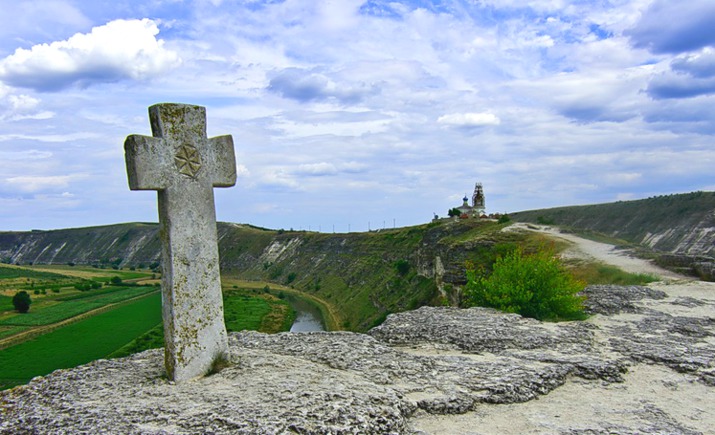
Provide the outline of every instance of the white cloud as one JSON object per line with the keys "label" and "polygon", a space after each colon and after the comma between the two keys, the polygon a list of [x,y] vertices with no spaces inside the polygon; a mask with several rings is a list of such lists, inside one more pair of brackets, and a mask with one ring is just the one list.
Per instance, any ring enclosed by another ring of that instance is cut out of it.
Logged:
{"label": "white cloud", "polygon": [[77,5],[72,4],[77,2],[58,0],[20,1],[4,0],[0,2],[3,18],[0,27],[0,39],[7,39],[11,38],[21,41],[26,41],[71,32],[75,29],[91,26],[91,21],[85,16]]}
{"label": "white cloud", "polygon": [[179,64],[180,60],[176,53],[164,48],[164,41],[155,39],[160,30],[154,21],[147,19],[141,20],[116,20],[94,28],[87,34],[77,34],[64,41],[35,45],[30,50],[19,48],[13,54],[0,61],[0,80],[11,86],[31,88],[40,91],[54,91],[74,85],[86,87],[93,84],[118,81],[123,79],[142,80],[158,75]]}
{"label": "white cloud", "polygon": [[609,121],[622,122],[639,115],[647,99],[642,93],[653,70],[652,66],[639,66],[625,69],[589,70],[582,72],[566,72],[544,77],[539,80],[514,81],[511,85],[517,91],[529,96],[534,101],[551,107],[563,116],[581,122],[590,122]]}
{"label": "white cloud", "polygon": [[54,115],[51,111],[41,110],[39,107],[42,100],[25,94],[19,94],[12,91],[12,89],[0,83],[0,120],[9,120],[14,121],[26,119],[46,119],[50,118]]}
{"label": "white cloud", "polygon": [[31,149],[33,150],[15,151],[0,151],[0,161],[21,161],[32,160],[36,161],[42,159],[46,159],[52,157],[52,153],[48,151],[42,151]]}
{"label": "white cloud", "polygon": [[655,0],[644,12],[641,19],[634,28],[627,31],[634,45],[640,48],[646,48],[655,53],[680,53],[698,49],[715,43],[715,4],[710,0],[690,0],[686,2],[675,2],[668,0]]}
{"label": "white cloud", "polygon": [[465,127],[474,127],[495,125],[499,125],[501,121],[496,115],[486,112],[480,113],[453,113],[440,116],[437,120],[438,123],[454,126]]}
{"label": "white cloud", "polygon": [[334,164],[325,162],[319,162],[321,163],[303,164],[298,166],[293,172],[294,174],[316,176],[334,175],[338,173],[338,171]]}
{"label": "white cloud", "polygon": [[354,174],[363,172],[366,168],[365,164],[354,162],[340,163],[336,164],[327,162],[320,162],[316,163],[311,163],[301,164],[291,171],[294,175],[313,176],[320,176],[337,175],[343,173],[350,173]]}
{"label": "white cloud", "polygon": [[17,134],[8,134],[6,135],[0,134],[0,142],[14,140],[28,140],[53,143],[77,141],[78,140],[95,138],[99,136],[99,133],[89,132],[80,132],[78,133],[59,134],[37,135],[31,135],[19,133]]}
{"label": "white cloud", "polygon": [[241,164],[237,164],[236,167],[237,178],[247,178],[251,176],[250,172],[246,166]]}
{"label": "white cloud", "polygon": [[6,178],[5,183],[11,187],[21,192],[32,193],[47,190],[52,190],[63,189],[69,186],[71,182],[87,178],[87,174],[71,174],[73,175],[49,176],[19,176]]}

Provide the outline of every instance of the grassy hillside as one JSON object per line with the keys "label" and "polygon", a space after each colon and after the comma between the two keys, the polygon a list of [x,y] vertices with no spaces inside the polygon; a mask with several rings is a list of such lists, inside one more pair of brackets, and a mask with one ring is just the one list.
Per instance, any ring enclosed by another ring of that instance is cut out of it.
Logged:
{"label": "grassy hillside", "polygon": [[120,265],[130,265],[149,264],[160,259],[160,249],[157,224],[132,223],[132,224],[115,225],[46,231],[35,230],[30,232],[0,232],[0,259],[3,263],[24,264],[66,264],[71,263],[109,267]]}
{"label": "grassy hillside", "polygon": [[[465,261],[490,251],[495,244],[525,237],[500,232],[502,226],[494,222],[469,220],[465,221],[444,221],[411,227],[362,233],[331,234],[300,231],[273,231],[245,225],[218,223],[218,234],[222,274],[227,278],[264,282],[286,286],[307,295],[332,313],[339,329],[363,331],[381,322],[389,313],[411,309],[427,304],[454,303],[459,300],[455,289],[465,282]],[[26,264],[76,264],[75,268],[100,271],[117,267],[124,274],[131,267],[146,267],[159,262],[158,224],[123,224],[108,226],[65,230],[0,233],[0,256],[7,262]]]}
{"label": "grassy hillside", "polygon": [[571,227],[575,229],[595,231],[615,238],[642,245],[658,251],[690,255],[715,257],[715,192],[696,192],[692,193],[668,195],[639,200],[582,206],[563,207],[548,209],[527,211],[510,214],[511,218],[517,221],[558,225]]}
{"label": "grassy hillside", "polygon": [[[218,230],[221,271],[225,279],[267,284],[274,288],[282,287],[304,296],[330,314],[328,318],[331,329],[364,331],[380,323],[390,313],[413,309],[424,305],[459,304],[461,286],[466,283],[465,265],[467,261],[489,265],[497,253],[509,244],[536,245],[544,241],[538,235],[500,231],[506,224],[483,220],[441,221],[417,226],[360,233],[333,234],[302,231],[275,231],[246,225],[219,223]],[[104,227],[25,233],[0,233],[0,254],[16,262],[53,263],[77,263],[74,269],[102,271],[109,267],[124,268],[113,272],[129,273],[126,268],[157,264],[160,254],[156,224],[124,224]],[[567,215],[557,210],[543,211],[532,218],[552,221]],[[594,210],[588,210],[580,215],[582,220],[593,218]],[[52,272],[50,267],[42,266],[45,271]],[[79,268],[80,264],[95,266]],[[622,221],[618,228],[627,227]]]}
{"label": "grassy hillside", "polygon": [[221,264],[223,275],[248,280],[259,280],[285,285],[318,298],[331,306],[340,318],[340,329],[363,331],[380,323],[390,313],[408,310],[429,304],[457,303],[459,296],[455,289],[466,282],[465,261],[472,260],[479,262],[500,243],[524,243],[529,235],[501,232],[503,225],[487,221],[468,220],[464,221],[445,221],[417,226],[363,233],[328,234],[307,232],[273,231],[254,228],[232,229],[226,226],[219,228]]}

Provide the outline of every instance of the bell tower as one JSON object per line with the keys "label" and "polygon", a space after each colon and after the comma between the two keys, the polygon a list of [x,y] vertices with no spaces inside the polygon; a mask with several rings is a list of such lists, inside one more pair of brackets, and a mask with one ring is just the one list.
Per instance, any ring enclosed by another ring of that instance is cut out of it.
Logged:
{"label": "bell tower", "polygon": [[481,216],[485,211],[485,198],[483,190],[483,187],[481,183],[477,182],[475,185],[474,192],[472,198],[472,206],[477,216]]}

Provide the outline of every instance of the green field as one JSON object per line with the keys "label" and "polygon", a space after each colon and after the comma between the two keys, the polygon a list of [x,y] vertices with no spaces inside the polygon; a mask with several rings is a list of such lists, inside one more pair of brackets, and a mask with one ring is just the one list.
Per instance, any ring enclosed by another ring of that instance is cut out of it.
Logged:
{"label": "green field", "polygon": [[23,326],[0,326],[0,339],[14,335],[29,329],[29,327]]}
{"label": "green field", "polygon": [[14,307],[12,301],[12,297],[3,295],[0,295],[0,313],[7,311],[14,310]]}
{"label": "green field", "polygon": [[[253,330],[268,333],[274,333],[284,331],[289,331],[292,324],[295,319],[295,313],[287,302],[267,293],[253,289],[242,289],[240,290],[226,290],[223,297],[224,307],[224,319],[227,331],[234,332],[245,330]],[[164,336],[163,331],[163,325],[159,324],[112,354],[111,357],[121,357],[149,349],[163,347]]]}
{"label": "green field", "polygon": [[[33,377],[47,374],[57,369],[72,367],[100,358],[124,356],[147,349],[163,346],[163,328],[161,322],[161,295],[158,286],[115,285],[81,292],[73,287],[74,283],[101,282],[109,281],[113,275],[126,280],[149,278],[152,274],[146,271],[105,270],[86,267],[56,266],[17,267],[0,265],[0,283],[7,293],[0,295],[0,339],[10,339],[3,344],[8,347],[0,351],[0,390],[28,382]],[[257,330],[270,333],[289,330],[296,315],[288,303],[262,289],[241,289],[234,288],[224,293],[225,320],[228,331]],[[32,298],[32,304],[28,313],[21,314],[14,311],[11,294],[27,287]],[[100,311],[48,332],[46,327],[55,328],[54,324],[106,306],[109,311]],[[29,331],[29,338],[12,336]],[[44,294],[34,294],[33,288],[46,290]],[[49,291],[53,288],[62,288],[59,292]],[[27,341],[11,344],[22,339]]]}
{"label": "green field", "polygon": [[93,360],[105,357],[161,322],[161,297],[158,292],[107,312],[93,316],[82,321],[65,326],[54,331],[0,351],[0,388],[5,389],[28,382],[32,377],[47,374],[59,368],[68,368],[87,363]]}
{"label": "green field", "polygon": [[[101,307],[110,304],[119,302],[146,294],[157,290],[157,287],[113,287],[105,289],[102,293],[95,294],[91,291],[77,294],[82,298],[66,301],[38,309],[31,306],[29,313],[11,315],[0,321],[0,326],[36,326],[52,324]],[[64,299],[58,299],[59,302]]]}
{"label": "green field", "polygon": [[0,279],[24,278],[33,279],[39,279],[43,280],[50,279],[61,279],[68,278],[64,275],[45,271],[38,271],[23,267],[4,265],[0,263]]}

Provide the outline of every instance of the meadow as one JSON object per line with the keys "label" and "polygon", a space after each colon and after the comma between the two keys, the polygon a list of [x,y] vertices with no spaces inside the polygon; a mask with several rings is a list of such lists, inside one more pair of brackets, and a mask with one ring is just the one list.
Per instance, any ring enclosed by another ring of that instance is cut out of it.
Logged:
{"label": "meadow", "polygon": [[[100,358],[120,357],[151,348],[163,347],[163,328],[161,316],[161,296],[155,274],[149,271],[129,271],[70,266],[38,266],[24,267],[0,265],[0,288],[4,289],[0,297],[0,390],[23,384],[34,377],[47,374],[57,369],[72,367]],[[262,288],[239,288],[235,285],[224,289],[225,320],[228,331],[255,330],[269,333],[289,330],[296,315],[288,303]],[[21,314],[14,311],[11,295],[22,289],[29,292],[33,300],[29,313]],[[99,287],[81,291],[74,285],[88,282],[101,283]],[[118,277],[124,282],[120,285],[109,285],[113,277]],[[56,291],[35,291],[30,289],[48,289],[57,284]],[[146,282],[153,285],[139,285]]]}
{"label": "meadow", "polygon": [[141,286],[139,287],[108,287],[98,294],[89,291],[54,300],[61,303],[46,306],[41,309],[32,309],[26,314],[15,313],[0,320],[0,326],[39,326],[52,324],[107,305],[117,303],[153,292],[157,292],[158,288],[151,286]]}
{"label": "meadow", "polygon": [[157,292],[110,310],[62,327],[19,344],[0,351],[0,389],[8,388],[28,382],[33,377],[47,374],[57,369],[73,367],[97,359],[106,357],[117,349],[125,345],[138,336],[161,322],[161,295]]}
{"label": "meadow", "polygon": [[[252,330],[267,333],[273,333],[289,331],[295,318],[295,313],[287,302],[265,291],[254,288],[225,288],[223,293],[224,313],[224,321],[228,332],[236,332],[246,330]],[[144,350],[163,347],[164,343],[163,325],[160,323],[150,330],[139,336],[126,345],[110,354],[111,358],[127,356]]]}

